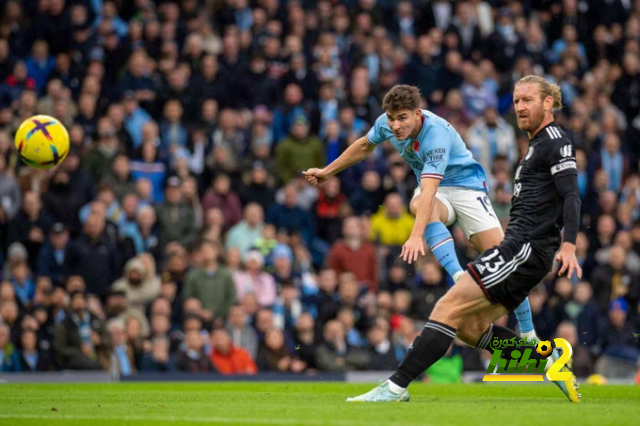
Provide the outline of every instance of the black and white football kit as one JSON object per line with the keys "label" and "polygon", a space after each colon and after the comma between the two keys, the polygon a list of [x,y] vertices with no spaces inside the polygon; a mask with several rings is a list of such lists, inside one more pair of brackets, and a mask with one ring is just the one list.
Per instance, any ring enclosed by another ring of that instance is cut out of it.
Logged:
{"label": "black and white football kit", "polygon": [[468,264],[469,272],[491,302],[503,304],[509,310],[515,309],[552,268],[554,257],[562,241],[561,230],[564,226],[564,241],[575,244],[579,226],[580,201],[577,182],[577,168],[574,147],[562,129],[553,122],[540,130],[530,141],[528,151],[517,168],[514,180],[514,189],[510,219],[503,242],[499,245],[486,251],[476,260]]}

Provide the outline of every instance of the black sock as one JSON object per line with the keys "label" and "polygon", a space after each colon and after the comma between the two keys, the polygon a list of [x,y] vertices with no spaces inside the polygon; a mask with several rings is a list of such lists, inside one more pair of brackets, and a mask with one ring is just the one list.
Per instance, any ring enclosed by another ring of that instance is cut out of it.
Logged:
{"label": "black sock", "polygon": [[[477,347],[484,350],[492,351],[491,344],[494,338],[498,338],[500,340],[509,340],[513,338],[517,341],[523,339],[513,331],[503,327],[492,324],[485,332],[478,342]],[[521,354],[526,347],[509,346],[505,348],[500,348],[505,359],[520,358],[511,356],[512,351],[519,351]],[[528,359],[534,359],[539,360],[546,359],[538,354],[535,349],[535,347],[530,347],[533,349]]]}
{"label": "black sock", "polygon": [[388,380],[401,387],[407,388],[411,382],[428,368],[445,355],[456,335],[456,330],[444,324],[431,320],[427,322],[420,336],[415,339],[395,373]]}

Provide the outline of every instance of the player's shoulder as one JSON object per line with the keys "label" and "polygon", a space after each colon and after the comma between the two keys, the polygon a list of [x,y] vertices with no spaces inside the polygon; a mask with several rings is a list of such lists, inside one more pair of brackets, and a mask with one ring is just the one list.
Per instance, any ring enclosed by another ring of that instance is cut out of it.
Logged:
{"label": "player's shoulder", "polygon": [[431,128],[435,128],[439,130],[449,130],[454,129],[448,121],[434,113],[425,109],[420,110],[425,118],[425,124]]}
{"label": "player's shoulder", "polygon": [[[570,156],[573,150],[573,143],[565,131],[559,126],[552,122],[551,124],[542,129],[540,136],[542,140],[544,149],[539,151],[545,152],[546,155],[557,150],[566,150]],[[567,152],[564,153],[566,156]]]}

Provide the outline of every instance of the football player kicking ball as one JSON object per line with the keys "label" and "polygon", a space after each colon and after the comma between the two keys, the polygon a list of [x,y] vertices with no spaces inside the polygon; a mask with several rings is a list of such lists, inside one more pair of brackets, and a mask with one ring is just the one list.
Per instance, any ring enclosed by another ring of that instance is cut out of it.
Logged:
{"label": "football player kicking ball", "polygon": [[[517,169],[514,180],[514,195],[509,223],[504,241],[499,245],[486,251],[477,259],[469,264],[469,269],[437,303],[421,335],[417,337],[396,371],[388,380],[368,393],[346,400],[373,402],[409,401],[407,386],[419,375],[444,356],[456,335],[469,344],[486,349],[494,338],[507,339],[518,337],[512,330],[490,324],[516,307],[552,268],[554,257],[562,265],[558,273],[571,277],[574,272],[581,278],[582,272],[575,255],[575,246],[579,225],[580,200],[578,193],[576,160],[571,142],[560,128],[554,123],[552,111],[561,107],[560,88],[537,76],[526,76],[516,83],[513,99],[519,129],[529,132],[529,150]],[[572,372],[569,380],[555,382],[571,402],[580,402],[580,394]],[[508,359],[516,359],[512,354],[517,348],[507,348],[504,353]],[[560,371],[570,372],[571,360]],[[536,351],[531,354],[537,360],[542,359]],[[564,239],[562,243],[560,230],[564,225]]]}
{"label": "football player kicking ball", "polygon": [[[377,145],[388,139],[414,171],[419,185],[410,204],[410,211],[416,218],[411,236],[402,249],[401,257],[410,263],[417,260],[419,254],[425,254],[424,239],[439,262],[456,282],[462,276],[463,270],[456,256],[453,239],[447,227],[457,221],[466,236],[480,253],[500,244],[504,237],[501,225],[496,216],[487,195],[487,180],[485,172],[481,165],[475,161],[458,133],[447,121],[428,111],[419,109],[420,94],[416,86],[398,85],[392,88],[383,100],[383,107],[387,113],[380,116],[366,136],[355,141],[340,157],[323,169],[312,168],[303,173],[310,184],[316,185],[345,169],[361,161],[371,154]],[[522,337],[539,340],[534,332],[528,298],[514,309]],[[488,266],[486,273],[496,273],[504,264],[497,262]]]}

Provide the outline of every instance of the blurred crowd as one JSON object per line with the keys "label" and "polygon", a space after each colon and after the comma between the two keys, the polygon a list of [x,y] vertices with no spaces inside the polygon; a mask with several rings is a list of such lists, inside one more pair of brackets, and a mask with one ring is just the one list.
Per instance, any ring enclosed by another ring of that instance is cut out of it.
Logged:
{"label": "blurred crowd", "polygon": [[[316,188],[307,185],[299,172],[331,162],[353,141],[366,133],[381,111],[381,98],[395,83],[418,85],[426,107],[449,120],[490,175],[490,197],[504,225],[508,222],[514,168],[528,147],[527,136],[516,130],[511,103],[512,84],[526,74],[540,74],[561,87],[565,108],[555,116],[576,145],[583,213],[577,253],[584,272],[582,280],[549,276],[530,296],[535,327],[541,338],[564,337],[573,345],[577,374],[584,376],[600,371],[632,371],[640,356],[640,175],[640,0],[490,0],[484,1],[286,0],[7,0],[0,11],[0,261],[0,371],[107,370],[122,375],[174,371],[252,374],[261,371],[297,372],[394,369],[451,281],[429,253],[414,266],[399,262],[398,255],[414,224],[406,208],[416,186],[415,176],[391,146],[383,146],[367,159]],[[13,146],[13,136],[21,121],[35,114],[53,115],[69,129],[72,150],[63,164],[49,172],[23,166]],[[448,357],[427,372],[431,381],[458,381],[462,370],[485,370],[489,356],[455,342]],[[457,228],[453,230],[462,264],[478,255]],[[516,327],[512,316],[499,321]]]}

